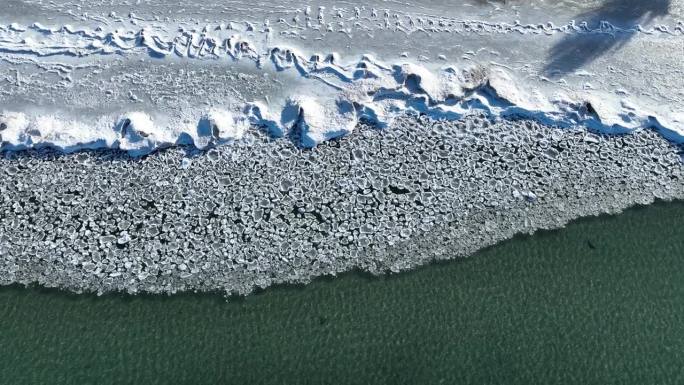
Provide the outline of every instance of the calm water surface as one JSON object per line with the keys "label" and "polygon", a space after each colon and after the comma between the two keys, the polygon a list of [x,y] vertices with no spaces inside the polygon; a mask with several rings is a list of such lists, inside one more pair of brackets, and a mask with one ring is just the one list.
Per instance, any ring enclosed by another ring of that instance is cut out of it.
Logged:
{"label": "calm water surface", "polygon": [[684,384],[684,203],[678,202],[633,209],[619,216],[584,219],[561,230],[516,238],[464,260],[430,266],[408,273],[379,278],[353,274],[318,281],[306,287],[279,287],[250,297],[225,299],[219,295],[135,296],[72,295],[52,290],[14,287],[0,288],[0,384],[343,384],[347,383],[370,384]]}

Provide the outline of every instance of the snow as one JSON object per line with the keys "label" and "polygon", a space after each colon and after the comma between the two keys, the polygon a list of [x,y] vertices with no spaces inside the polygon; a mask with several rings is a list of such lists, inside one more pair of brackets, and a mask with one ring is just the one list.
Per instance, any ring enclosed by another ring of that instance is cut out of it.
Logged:
{"label": "snow", "polygon": [[[46,17],[50,9],[69,9],[69,4],[58,1],[40,7],[47,14],[20,15],[0,14],[0,72],[9,74],[6,94],[0,94],[1,151],[47,146],[73,152],[83,148],[118,148],[139,156],[167,146],[192,144],[200,149],[241,140],[249,129],[263,129],[273,137],[297,138],[299,146],[310,147],[352,133],[360,118],[390,130],[392,121],[404,114],[425,114],[436,119],[458,119],[476,111],[494,118],[525,117],[561,127],[580,126],[611,134],[654,128],[670,141],[684,142],[683,94],[667,90],[684,88],[681,65],[677,56],[658,53],[677,50],[684,34],[680,21],[655,9],[646,9],[653,17],[634,16],[614,25],[600,20],[601,7],[560,5],[545,13],[538,3],[512,8],[506,5],[453,6],[423,5],[438,17],[410,13],[412,8],[399,5],[350,9],[321,6],[304,19],[300,8],[283,6],[283,14],[272,18],[259,13],[264,4],[254,3],[254,12],[235,10],[231,21],[206,19],[201,23],[189,16],[156,17],[166,0],[134,7],[135,18],[121,19],[116,14],[132,15],[131,9],[87,5],[89,18]],[[575,58],[583,67],[548,55],[564,47],[582,49],[584,35],[598,36],[608,34],[611,46],[593,56]],[[221,3],[206,2],[205,9],[221,10]],[[200,12],[208,12],[188,6],[187,13]],[[338,14],[354,16],[349,19],[339,18]],[[335,18],[335,25],[324,22]]]}

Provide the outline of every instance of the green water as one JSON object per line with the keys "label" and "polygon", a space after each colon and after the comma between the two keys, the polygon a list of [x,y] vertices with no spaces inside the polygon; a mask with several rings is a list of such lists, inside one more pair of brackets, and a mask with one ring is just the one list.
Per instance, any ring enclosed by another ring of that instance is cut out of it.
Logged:
{"label": "green water", "polygon": [[318,281],[306,287],[279,287],[244,299],[234,298],[227,303],[220,295],[136,296],[79,296],[38,288],[0,287],[0,384],[343,384],[347,383],[368,384],[684,384],[684,203],[678,202],[633,209],[619,216],[584,219],[561,230],[516,238],[464,260],[430,266],[412,272],[377,279],[355,274]]}

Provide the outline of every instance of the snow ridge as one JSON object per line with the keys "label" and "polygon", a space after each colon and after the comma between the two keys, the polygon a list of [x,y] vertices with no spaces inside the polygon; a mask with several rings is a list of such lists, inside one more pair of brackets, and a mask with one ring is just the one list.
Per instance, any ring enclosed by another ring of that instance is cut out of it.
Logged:
{"label": "snow ridge", "polygon": [[[651,127],[670,141],[684,142],[684,113],[669,106],[650,106],[630,99],[627,94],[619,97],[600,90],[571,91],[562,89],[551,96],[522,84],[502,66],[477,64],[463,67],[445,65],[438,69],[407,61],[388,64],[367,53],[358,60],[348,60],[333,52],[326,54],[305,54],[294,48],[271,43],[271,28],[266,26],[257,34],[252,23],[205,26],[200,30],[181,28],[172,34],[157,25],[144,26],[136,30],[107,30],[102,27],[93,29],[69,26],[49,27],[36,23],[25,27],[14,23],[0,27],[0,57],[27,58],[53,56],[68,56],[80,59],[89,56],[138,54],[142,52],[161,60],[170,57],[213,60],[252,61],[259,69],[268,66],[277,72],[291,72],[311,81],[317,92],[310,95],[304,90],[294,90],[284,101],[268,103],[253,101],[233,110],[214,108],[184,110],[182,118],[159,115],[143,109],[120,114],[105,114],[87,122],[39,112],[33,113],[0,109],[0,150],[23,150],[31,148],[51,147],[66,152],[98,148],[117,148],[135,155],[143,155],[160,148],[176,145],[193,145],[200,149],[240,139],[250,126],[261,127],[274,137],[295,137],[299,146],[311,148],[322,142],[352,133],[360,119],[388,128],[394,119],[401,114],[424,114],[436,119],[456,120],[474,112],[484,113],[493,119],[531,118],[545,124],[563,127],[581,125],[601,133],[624,134]],[[572,23],[566,29],[542,24],[534,27],[550,33],[622,33],[626,31],[603,22],[597,30]],[[657,26],[647,30],[637,26],[629,32],[684,36],[684,27],[680,24],[673,28]],[[473,22],[478,26],[522,33],[533,26],[510,25]]]}

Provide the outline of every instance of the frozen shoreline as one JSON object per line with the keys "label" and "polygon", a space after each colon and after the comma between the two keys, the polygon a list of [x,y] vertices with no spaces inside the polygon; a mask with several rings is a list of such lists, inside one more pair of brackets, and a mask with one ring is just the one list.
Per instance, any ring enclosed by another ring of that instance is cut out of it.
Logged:
{"label": "frozen shoreline", "polygon": [[290,143],[249,131],[243,140],[188,157],[186,152],[171,148],[137,160],[111,150],[62,155],[50,151],[5,154],[1,167],[5,174],[0,185],[2,211],[12,213],[1,220],[0,283],[38,284],[75,291],[171,293],[181,291],[218,291],[246,294],[257,288],[285,282],[308,282],[315,277],[359,269],[375,273],[406,270],[439,259],[462,257],[521,232],[560,227],[576,217],[618,212],[635,204],[649,204],[655,199],[684,199],[684,168],[681,162],[682,149],[647,131],[625,136],[599,136],[580,129],[557,130],[531,121],[491,122],[478,116],[454,122],[440,122],[427,119],[400,118],[389,131],[359,126],[359,134],[326,143],[313,150],[299,150]]}
{"label": "frozen shoreline", "polygon": [[684,7],[672,1],[528,1],[511,4],[465,0],[456,4],[428,0],[404,4],[371,0],[363,7],[340,7],[326,1],[315,4],[255,0],[251,2],[207,0],[198,6],[175,0],[157,0],[113,6],[109,0],[10,0],[0,12],[0,201],[0,267],[0,284],[36,282],[75,291],[168,293],[185,290],[215,290],[244,294],[279,282],[306,282],[315,277],[355,269],[376,273],[409,269],[435,259],[459,257],[518,233],[562,226],[576,217],[618,211],[635,204],[684,198],[684,72],[679,53],[684,46]]}
{"label": "frozen shoreline", "polygon": [[[166,0],[122,14],[105,8],[77,17],[71,10],[54,18],[20,23],[18,16],[0,14],[0,71],[8,71],[4,93],[0,91],[0,152],[49,147],[64,152],[103,148],[120,149],[137,156],[175,145],[193,145],[200,149],[241,138],[249,124],[265,129],[273,137],[294,136],[302,147],[313,147],[327,140],[350,134],[361,120],[384,128],[406,113],[424,114],[436,119],[457,120],[470,113],[485,113],[491,118],[533,119],[543,124],[567,127],[580,125],[600,133],[629,133],[644,129],[655,129],[671,142],[684,142],[684,101],[680,92],[684,71],[672,55],[661,55],[652,47],[676,52],[684,40],[683,11],[662,1],[620,13],[604,4],[588,10],[570,2],[553,14],[544,15],[536,3],[520,6],[464,4],[440,16],[372,7],[284,7],[277,14],[249,15],[240,10],[219,22],[201,21],[181,16],[161,18],[152,11]],[[523,10],[543,18],[534,22],[518,20]],[[59,1],[42,7],[62,9]],[[573,6],[585,11],[571,18]],[[438,7],[428,2],[425,8]]]}
{"label": "frozen shoreline", "polygon": [[[394,64],[385,63],[368,54],[354,63],[336,53],[306,55],[288,46],[265,46],[270,40],[262,36],[257,40],[241,37],[240,33],[255,33],[253,27],[221,25],[198,32],[180,30],[183,38],[163,39],[144,28],[134,33],[91,31],[67,26],[53,29],[36,24],[26,27],[13,24],[0,29],[10,34],[9,39],[18,41],[13,49],[0,45],[0,52],[25,54],[29,57],[111,55],[147,52],[152,57],[180,56],[187,59],[242,60],[253,62],[259,68],[266,66],[275,73],[287,71],[298,75],[306,84],[282,95],[273,102],[254,101],[240,104],[235,108],[187,106],[170,114],[158,111],[158,107],[141,105],[119,114],[112,112],[84,120],[76,116],[41,112],[41,106],[30,106],[28,111],[0,110],[0,149],[13,151],[49,147],[65,152],[104,148],[122,149],[134,155],[144,155],[159,148],[191,144],[201,149],[211,145],[240,139],[249,124],[264,128],[274,137],[290,135],[293,130],[303,147],[314,147],[324,141],[350,134],[359,121],[371,122],[380,127],[387,127],[398,116],[408,113],[426,114],[435,119],[457,120],[470,113],[483,112],[494,118],[529,118],[544,124],[565,127],[581,125],[601,133],[628,133],[641,129],[654,128],[672,142],[684,142],[684,114],[672,105],[644,105],[640,100],[600,90],[568,90],[559,88],[549,95],[520,81],[503,65],[491,63],[487,67],[469,63],[466,67],[425,65],[405,61]],[[48,37],[54,35],[75,37],[74,47],[70,48],[59,38],[58,52],[34,50],[34,45],[48,49],[45,41],[36,42],[21,35],[33,30]],[[608,33],[584,29],[569,28],[574,33]],[[611,34],[627,32],[609,28]],[[666,33],[655,27],[650,33]],[[674,28],[684,36],[684,27]]]}

